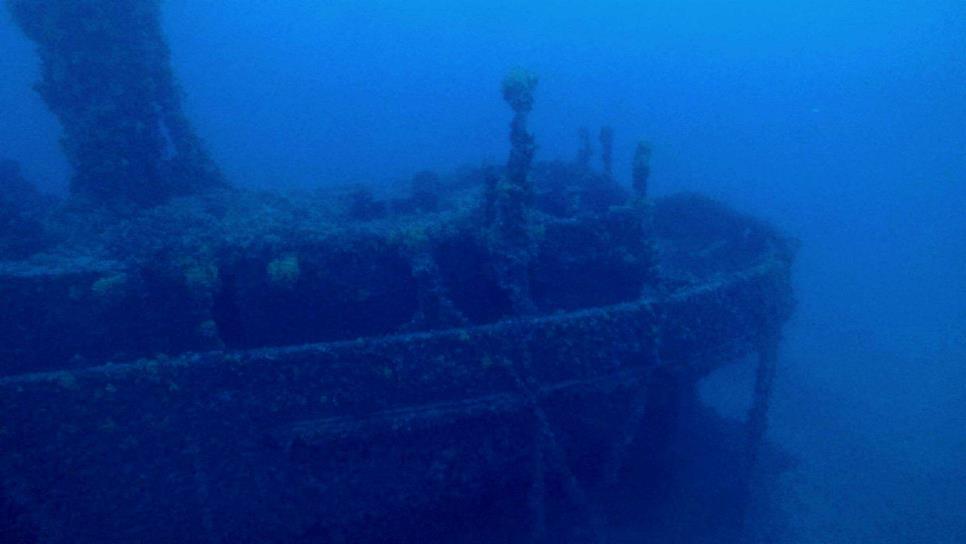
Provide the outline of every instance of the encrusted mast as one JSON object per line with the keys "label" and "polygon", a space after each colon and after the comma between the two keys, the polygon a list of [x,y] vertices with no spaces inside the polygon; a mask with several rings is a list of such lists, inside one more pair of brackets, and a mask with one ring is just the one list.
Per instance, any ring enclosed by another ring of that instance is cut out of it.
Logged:
{"label": "encrusted mast", "polygon": [[72,195],[97,203],[123,207],[156,205],[173,196],[194,193],[224,183],[218,171],[206,153],[183,112],[180,93],[171,71],[169,50],[163,38],[160,19],[160,0],[5,0],[13,18],[29,38],[37,44],[41,62],[41,80],[35,88],[63,126],[62,144],[73,170],[70,186]]}
{"label": "encrusted mast", "polygon": [[514,112],[510,135],[511,149],[506,168],[506,178],[500,183],[496,201],[497,220],[496,233],[500,247],[500,258],[495,267],[516,313],[529,314],[535,310],[530,296],[528,272],[531,250],[529,215],[533,197],[533,188],[529,175],[536,147],[532,135],[528,132],[527,121],[534,102],[533,93],[539,80],[530,72],[519,69],[512,72],[504,79],[502,87],[503,97]]}

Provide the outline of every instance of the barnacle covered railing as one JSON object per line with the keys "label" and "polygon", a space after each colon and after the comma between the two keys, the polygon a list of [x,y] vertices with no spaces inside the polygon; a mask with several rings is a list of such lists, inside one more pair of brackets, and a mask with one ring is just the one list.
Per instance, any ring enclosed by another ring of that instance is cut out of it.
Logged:
{"label": "barnacle covered railing", "polygon": [[[697,197],[677,197],[654,205],[654,226],[665,288],[608,304],[578,304],[567,292],[574,284],[534,290],[536,303],[560,311],[529,317],[492,318],[448,283],[422,282],[471,316],[468,325],[404,333],[408,320],[400,318],[398,332],[303,345],[284,339],[284,328],[264,331],[259,344],[285,343],[289,346],[223,349],[103,365],[93,358],[56,359],[52,369],[19,368],[16,355],[5,349],[0,386],[0,484],[28,515],[45,542],[96,542],[108,537],[145,542],[261,541],[253,535],[271,534],[280,543],[308,534],[362,534],[400,525],[440,505],[469,501],[500,489],[530,489],[530,500],[520,505],[537,520],[544,518],[540,487],[563,485],[570,503],[591,505],[598,490],[618,484],[625,466],[646,462],[648,420],[670,403],[698,402],[689,398],[668,399],[667,390],[687,392],[698,379],[721,364],[758,349],[773,350],[775,334],[792,307],[789,277],[791,254],[786,242],[761,225]],[[121,272],[94,267],[87,270],[5,271],[0,284],[25,297],[41,297],[45,288],[54,292],[48,317],[56,321],[74,310],[57,311],[56,303],[69,304],[72,290],[83,304],[91,297],[126,297],[140,282],[114,279]],[[321,246],[280,248],[249,268],[261,271],[259,287],[243,287],[254,278],[233,280],[237,306],[273,304],[272,297],[254,298],[260,290],[292,290],[289,309],[335,276],[324,277],[302,255],[322,253]],[[116,321],[108,313],[88,316],[75,330],[55,327],[66,340],[98,328],[108,337],[146,325]],[[365,278],[350,269],[355,287],[338,278],[354,298],[340,301],[347,317],[370,303],[357,293],[383,282],[383,276]],[[281,307],[239,311],[242,322],[268,327]],[[763,431],[764,404],[757,405],[750,421],[750,448],[757,448]],[[774,361],[772,351],[764,351],[759,403],[764,402]],[[588,245],[588,255],[607,265],[607,247]],[[20,348],[29,360],[31,349],[48,350],[51,336]],[[380,243],[354,248],[376,262]],[[298,254],[299,278],[279,263]],[[369,293],[373,297],[392,307],[398,293]],[[96,338],[76,349],[102,350]],[[561,266],[547,257],[536,266]],[[178,324],[191,328],[204,315]],[[329,250],[348,262],[339,245]],[[421,307],[413,295],[413,316]],[[601,239],[617,239],[618,229]],[[545,233],[544,245],[557,238]]]}

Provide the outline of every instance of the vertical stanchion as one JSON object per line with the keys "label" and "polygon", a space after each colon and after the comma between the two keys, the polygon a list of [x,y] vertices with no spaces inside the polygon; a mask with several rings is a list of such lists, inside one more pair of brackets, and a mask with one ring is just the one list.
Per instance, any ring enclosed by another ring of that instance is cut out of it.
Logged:
{"label": "vertical stanchion", "polygon": [[771,395],[777,367],[779,340],[779,333],[772,333],[765,338],[758,350],[757,364],[753,403],[749,411],[747,423],[746,466],[748,471],[753,470],[758,458],[763,440],[767,430],[767,421]]}
{"label": "vertical stanchion", "polygon": [[742,477],[738,508],[739,522],[742,528],[745,540],[749,540],[748,523],[749,507],[753,497],[753,483],[760,454],[767,430],[769,407],[777,368],[780,334],[775,330],[763,336],[758,349],[756,374],[754,388],[753,403],[748,412],[746,441],[741,478]]}

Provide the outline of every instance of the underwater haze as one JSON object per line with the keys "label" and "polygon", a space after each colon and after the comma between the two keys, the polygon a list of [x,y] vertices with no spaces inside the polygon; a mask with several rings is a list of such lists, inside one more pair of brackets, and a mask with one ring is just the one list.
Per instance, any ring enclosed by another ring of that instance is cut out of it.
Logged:
{"label": "underwater haze", "polygon": [[[530,127],[537,143],[536,159],[572,159],[576,154],[578,127],[614,127],[616,178],[629,186],[634,145],[643,138],[653,146],[651,189],[657,197],[686,190],[703,193],[768,221],[801,243],[793,273],[797,309],[784,335],[767,437],[790,457],[768,492],[788,543],[966,543],[966,3],[961,0],[886,1],[629,1],[560,2],[454,1],[164,0],[163,25],[189,117],[227,179],[240,186],[264,189],[309,189],[365,182],[389,186],[407,184],[415,172],[505,163],[509,117],[498,84],[509,69],[520,66],[540,75]],[[0,158],[20,161],[25,176],[50,193],[66,194],[70,172],[59,146],[60,125],[31,87],[41,76],[36,50],[5,12],[0,17]],[[752,376],[746,368],[719,370],[701,387],[707,401],[725,415],[740,412]],[[633,528],[621,528],[614,541],[634,542]]]}

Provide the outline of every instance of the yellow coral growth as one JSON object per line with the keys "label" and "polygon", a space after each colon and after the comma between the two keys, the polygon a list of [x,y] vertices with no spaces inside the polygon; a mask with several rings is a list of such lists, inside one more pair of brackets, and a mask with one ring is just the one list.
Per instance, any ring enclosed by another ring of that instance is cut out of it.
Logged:
{"label": "yellow coral growth", "polygon": [[294,287],[298,280],[301,273],[299,259],[297,255],[293,254],[288,254],[275,259],[268,263],[267,270],[270,285],[277,288],[290,289]]}

